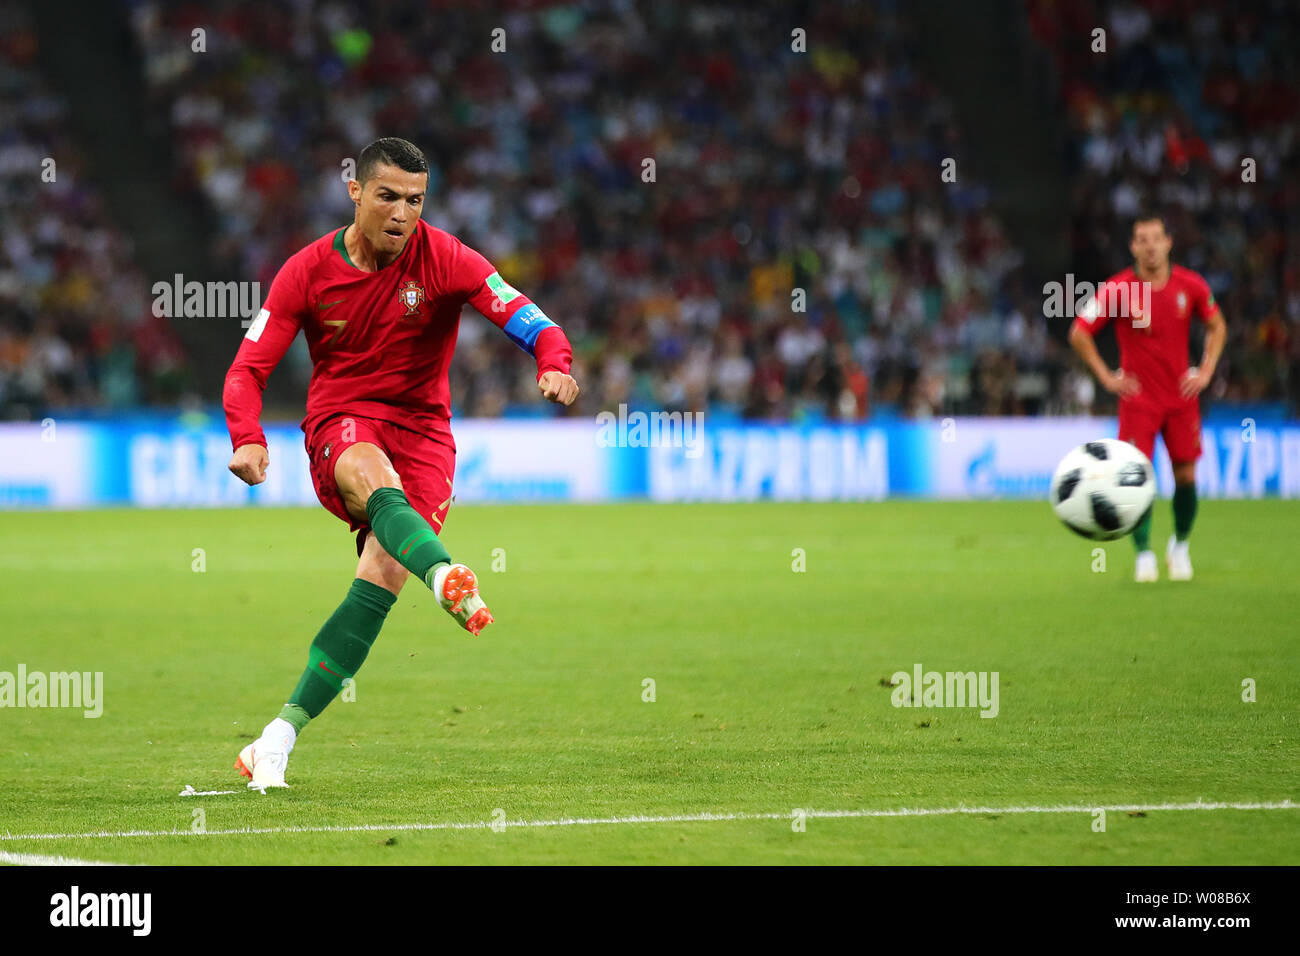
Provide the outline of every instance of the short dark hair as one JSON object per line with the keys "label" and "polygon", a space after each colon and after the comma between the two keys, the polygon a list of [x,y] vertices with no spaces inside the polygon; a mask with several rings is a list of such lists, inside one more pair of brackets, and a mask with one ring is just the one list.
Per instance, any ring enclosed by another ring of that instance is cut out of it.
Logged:
{"label": "short dark hair", "polygon": [[1131,233],[1135,231],[1138,224],[1144,222],[1159,221],[1163,229],[1167,235],[1172,235],[1168,219],[1165,214],[1158,210],[1152,209],[1139,210],[1132,223]]}
{"label": "short dark hair", "polygon": [[358,159],[356,174],[357,181],[363,185],[374,173],[376,167],[380,165],[390,165],[411,173],[428,173],[429,169],[428,161],[424,153],[409,141],[396,137],[383,137],[371,143],[362,150]]}

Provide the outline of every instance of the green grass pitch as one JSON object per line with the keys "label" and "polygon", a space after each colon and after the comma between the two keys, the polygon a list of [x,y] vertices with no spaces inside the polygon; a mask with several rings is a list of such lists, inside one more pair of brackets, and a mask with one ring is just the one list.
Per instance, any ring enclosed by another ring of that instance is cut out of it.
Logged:
{"label": "green grass pitch", "polygon": [[[409,581],[355,684],[355,702],[337,701],[304,732],[289,764],[290,791],[248,792],[232,766],[236,752],[276,713],[299,678],[313,634],[344,596],[355,567],[352,538],[322,509],[12,513],[0,518],[0,670],[103,672],[104,714],[93,720],[72,709],[0,709],[0,852],[152,864],[711,863],[1300,864],[1297,809],[1109,810],[1101,832],[1088,808],[1211,802],[1273,803],[1300,800],[1300,611],[1296,567],[1300,503],[1203,501],[1193,542],[1194,582],[1134,585],[1130,541],[1095,546],[1066,532],[1042,502],[454,507],[444,537],[453,556],[475,568],[497,622],[477,640],[458,629],[419,582]],[[927,670],[999,672],[999,710],[894,708],[888,678],[919,663]],[[732,818],[489,828],[488,823],[729,814]],[[817,813],[963,807],[992,811],[946,815],[826,817]],[[1169,502],[1159,502],[1153,541],[1169,534]],[[236,794],[181,798],[185,786]],[[1064,807],[1073,813],[1010,813],[1011,808]],[[1254,680],[1255,702],[1242,701],[1245,680]],[[813,811],[797,830],[794,809]]]}

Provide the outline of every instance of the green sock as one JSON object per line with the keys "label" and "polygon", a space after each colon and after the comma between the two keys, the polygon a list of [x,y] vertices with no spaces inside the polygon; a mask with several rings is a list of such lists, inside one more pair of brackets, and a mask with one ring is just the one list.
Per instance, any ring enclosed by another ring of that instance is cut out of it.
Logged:
{"label": "green sock", "polygon": [[1190,534],[1196,513],[1198,503],[1196,487],[1194,483],[1176,485],[1173,497],[1173,508],[1176,539],[1181,542],[1187,540]]}
{"label": "green sock", "polygon": [[300,734],[311,718],[299,704],[286,703],[277,717],[285,720],[293,726],[296,734]]}
{"label": "green sock", "polygon": [[342,689],[344,680],[352,678],[363,663],[382,626],[384,619],[396,600],[396,595],[382,587],[358,578],[354,580],[345,599],[320,629],[309,650],[309,663],[292,695],[280,715],[300,732],[309,720],[317,717]]}
{"label": "green sock", "polygon": [[397,488],[382,487],[371,493],[366,506],[371,529],[386,552],[429,586],[430,570],[440,563],[450,563],[450,556],[429,523],[412,507],[403,491]]}
{"label": "green sock", "polygon": [[1134,528],[1132,534],[1136,550],[1140,552],[1150,550],[1150,537],[1153,512],[1153,508],[1150,508]]}

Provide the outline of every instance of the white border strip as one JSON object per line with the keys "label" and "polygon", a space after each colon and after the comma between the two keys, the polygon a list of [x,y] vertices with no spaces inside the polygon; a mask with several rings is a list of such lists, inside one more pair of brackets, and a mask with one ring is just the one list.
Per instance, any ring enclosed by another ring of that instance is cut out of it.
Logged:
{"label": "white border strip", "polygon": [[[710,813],[652,816],[637,815],[596,818],[566,818],[549,820],[483,821],[314,826],[252,827],[208,830],[202,833],[186,830],[141,830],[48,834],[2,834],[0,841],[192,836],[199,837],[273,834],[467,830],[644,824],[778,820],[793,820],[793,811],[760,813]],[[1207,811],[1222,810],[1300,810],[1300,805],[1288,799],[1278,802],[1209,802],[1152,804],[996,807],[967,807],[834,810],[804,810],[805,818],[877,818],[964,815],[1062,814],[1091,814],[1098,810],[1113,812]]]}

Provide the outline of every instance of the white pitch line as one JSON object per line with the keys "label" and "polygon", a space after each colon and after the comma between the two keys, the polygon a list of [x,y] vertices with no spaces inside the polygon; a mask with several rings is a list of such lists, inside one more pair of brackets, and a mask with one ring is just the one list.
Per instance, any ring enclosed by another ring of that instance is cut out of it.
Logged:
{"label": "white pitch line", "polygon": [[13,853],[0,851],[0,864],[8,864],[22,866],[114,866],[125,865],[111,862],[87,860],[60,856],[51,856],[21,853]]}
{"label": "white pitch line", "polygon": [[[50,834],[2,834],[0,841],[192,836],[260,835],[265,834],[468,830],[612,825],[775,820],[792,820],[793,811],[757,813],[735,812],[648,816],[639,815],[595,818],[567,818],[548,820],[484,821],[312,826],[253,827],[205,830],[202,834],[189,830],[143,830]],[[1155,804],[995,807],[966,807],[835,810],[804,810],[806,818],[878,818],[962,815],[1063,814],[1091,814],[1098,810],[1113,812],[1205,811],[1224,810],[1300,810],[1300,805],[1288,799],[1278,802],[1208,802]]]}
{"label": "white pitch line", "polygon": [[196,791],[191,784],[186,786],[186,788],[177,795],[181,797],[195,797],[236,794],[242,791],[228,790]]}

